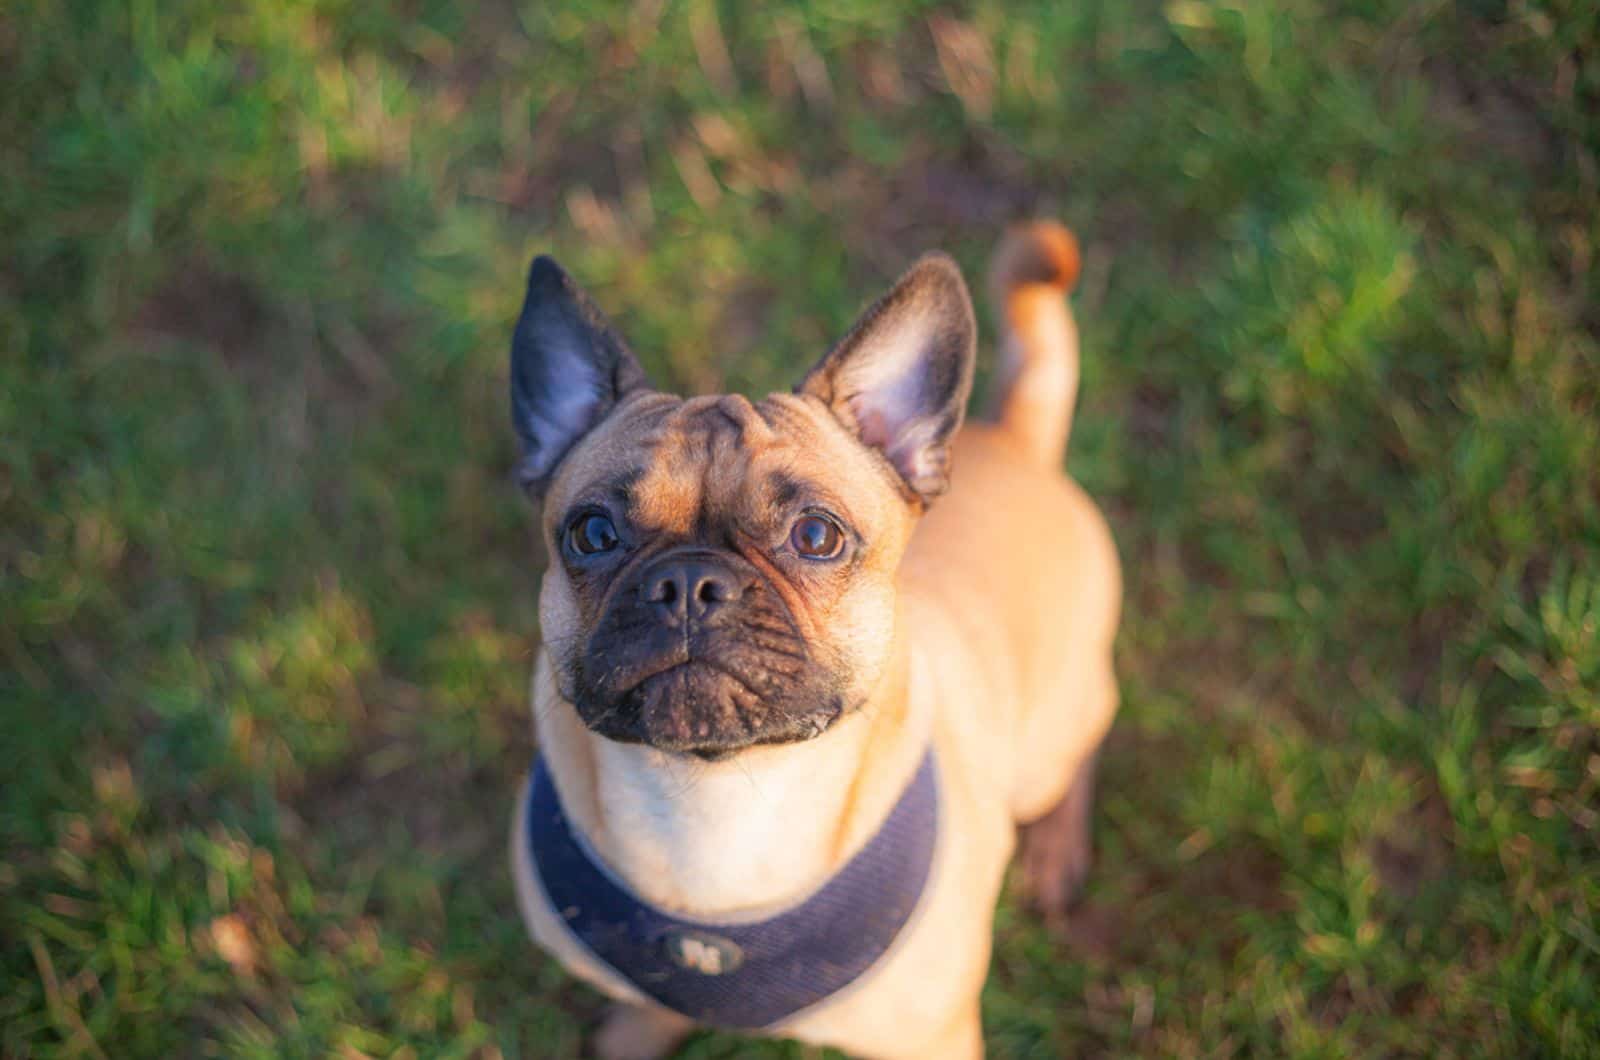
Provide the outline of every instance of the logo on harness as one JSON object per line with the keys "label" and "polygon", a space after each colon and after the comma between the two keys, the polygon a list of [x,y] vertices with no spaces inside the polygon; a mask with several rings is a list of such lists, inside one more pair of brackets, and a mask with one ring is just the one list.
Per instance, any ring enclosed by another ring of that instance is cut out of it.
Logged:
{"label": "logo on harness", "polygon": [[742,950],[732,941],[707,933],[676,929],[666,934],[663,939],[663,947],[670,960],[681,968],[707,976],[719,976],[733,971],[743,962]]}

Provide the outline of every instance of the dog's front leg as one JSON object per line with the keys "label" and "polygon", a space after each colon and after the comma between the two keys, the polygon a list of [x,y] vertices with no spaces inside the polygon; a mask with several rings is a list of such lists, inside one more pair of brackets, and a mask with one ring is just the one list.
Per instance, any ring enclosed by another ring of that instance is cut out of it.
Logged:
{"label": "dog's front leg", "polygon": [[594,1048],[601,1060],[657,1060],[668,1055],[693,1031],[695,1024],[686,1017],[658,1008],[619,1003],[612,1005],[594,1039]]}

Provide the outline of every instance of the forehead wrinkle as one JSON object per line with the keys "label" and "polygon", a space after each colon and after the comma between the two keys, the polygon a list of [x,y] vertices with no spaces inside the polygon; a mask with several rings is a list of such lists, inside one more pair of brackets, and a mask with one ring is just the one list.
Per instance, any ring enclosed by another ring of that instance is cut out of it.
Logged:
{"label": "forehead wrinkle", "polygon": [[717,412],[732,426],[737,430],[742,440],[752,446],[766,445],[773,435],[773,426],[760,408],[741,395],[729,394],[720,397],[715,406]]}
{"label": "forehead wrinkle", "polygon": [[705,409],[700,426],[704,452],[700,503],[696,524],[696,537],[704,542],[716,536],[725,539],[739,524],[752,458],[752,450],[766,441],[767,429],[754,414],[749,402],[736,395],[722,397]]}
{"label": "forehead wrinkle", "polygon": [[726,494],[737,496],[737,490],[718,490],[719,485],[731,477],[735,483],[742,481],[747,433],[753,419],[764,429],[744,399],[733,400],[723,395],[686,399],[664,419],[656,436],[651,439],[647,469],[635,493],[635,518],[657,530],[681,536],[703,536],[714,514],[711,508],[725,506]]}

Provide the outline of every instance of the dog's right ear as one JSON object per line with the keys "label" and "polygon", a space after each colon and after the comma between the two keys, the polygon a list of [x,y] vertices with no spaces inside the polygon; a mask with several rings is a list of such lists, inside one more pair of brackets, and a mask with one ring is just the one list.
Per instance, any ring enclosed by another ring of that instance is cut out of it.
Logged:
{"label": "dog's right ear", "polygon": [[520,483],[535,496],[542,496],[558,463],[577,441],[597,425],[627,394],[649,387],[640,364],[595,305],[552,258],[540,255],[531,264],[525,300],[512,340],[510,374],[511,417],[521,444],[522,460],[518,470]]}

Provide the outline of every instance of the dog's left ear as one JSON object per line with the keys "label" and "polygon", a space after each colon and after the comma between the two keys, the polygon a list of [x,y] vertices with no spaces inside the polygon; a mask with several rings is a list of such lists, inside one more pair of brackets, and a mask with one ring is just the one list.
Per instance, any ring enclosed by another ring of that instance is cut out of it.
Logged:
{"label": "dog's left ear", "polygon": [[957,264],[945,254],[929,254],[918,261],[887,294],[866,310],[849,332],[806,376],[795,391],[820,399],[863,443],[883,453],[916,498],[925,504],[949,488],[949,445],[963,418],[972,385],[976,329],[970,297]]}
{"label": "dog's left ear", "polygon": [[511,414],[524,456],[518,474],[523,486],[537,496],[542,494],[562,457],[628,394],[649,386],[640,363],[590,299],[552,258],[540,255],[531,265],[524,304],[513,336],[510,368]]}

